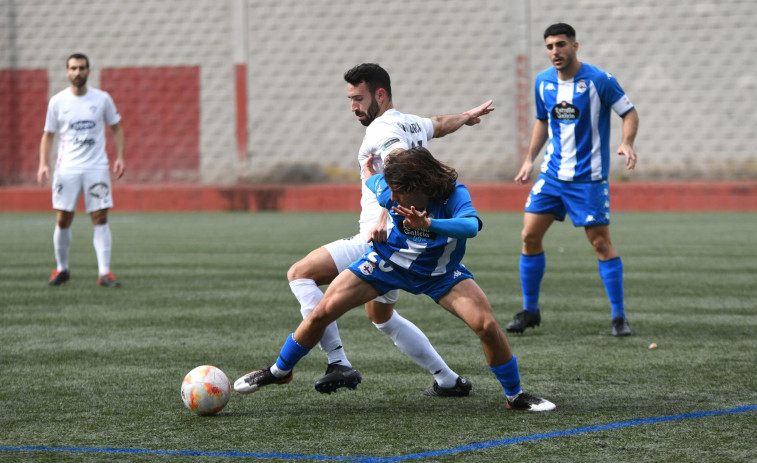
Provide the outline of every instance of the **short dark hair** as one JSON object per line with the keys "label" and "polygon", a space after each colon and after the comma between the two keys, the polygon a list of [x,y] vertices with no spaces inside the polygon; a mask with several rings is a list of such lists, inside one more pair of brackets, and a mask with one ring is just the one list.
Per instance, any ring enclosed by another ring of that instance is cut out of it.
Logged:
{"label": "short dark hair", "polygon": [[436,159],[425,147],[418,146],[392,154],[385,160],[384,177],[391,190],[402,194],[418,192],[425,193],[431,200],[443,200],[447,198],[454,192],[458,175],[455,169]]}
{"label": "short dark hair", "polygon": [[544,39],[550,36],[564,35],[571,40],[575,40],[576,33],[574,28],[568,24],[564,23],[557,23],[552,25],[551,25],[545,30],[544,35]]}
{"label": "short dark hair", "polygon": [[371,94],[374,94],[377,89],[382,88],[386,91],[388,99],[391,100],[392,96],[390,78],[388,72],[379,65],[372,63],[364,63],[354,67],[346,72],[344,76],[345,81],[354,86],[358,86],[362,81],[366,83]]}
{"label": "short dark hair", "polygon": [[68,68],[69,61],[72,59],[82,59],[86,61],[87,68],[89,68],[89,60],[87,56],[81,53],[73,53],[67,58],[66,63],[66,68]]}

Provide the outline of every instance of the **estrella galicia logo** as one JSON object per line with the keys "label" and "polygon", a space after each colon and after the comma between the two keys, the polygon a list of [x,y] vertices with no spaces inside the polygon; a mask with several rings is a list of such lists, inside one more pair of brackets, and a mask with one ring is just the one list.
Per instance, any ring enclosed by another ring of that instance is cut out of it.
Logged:
{"label": "estrella galicia logo", "polygon": [[428,240],[432,240],[436,239],[437,235],[436,233],[424,228],[422,229],[414,229],[407,226],[403,222],[399,222],[401,228],[401,232],[405,235],[409,237],[411,240],[421,242]]}
{"label": "estrella galicia logo", "polygon": [[399,138],[392,138],[388,140],[381,146],[381,150],[382,152],[387,150],[390,146],[401,141],[400,140]]}
{"label": "estrella galicia logo", "polygon": [[553,119],[558,120],[563,123],[575,123],[578,119],[580,115],[580,112],[578,108],[572,104],[565,101],[562,102],[553,107],[551,114]]}
{"label": "estrella galicia logo", "polygon": [[106,198],[109,193],[109,187],[106,183],[97,183],[91,186],[88,191],[90,195],[96,198],[101,199]]}
{"label": "estrella galicia logo", "polygon": [[82,121],[77,121],[71,124],[71,128],[75,130],[88,130],[93,128],[97,125],[95,121],[88,120],[84,120]]}

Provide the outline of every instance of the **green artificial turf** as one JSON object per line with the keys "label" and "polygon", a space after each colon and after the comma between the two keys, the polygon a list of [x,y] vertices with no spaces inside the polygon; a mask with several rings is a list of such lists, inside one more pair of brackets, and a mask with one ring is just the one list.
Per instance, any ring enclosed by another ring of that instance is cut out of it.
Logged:
{"label": "green artificial turf", "polygon": [[[508,411],[501,387],[487,367],[478,339],[465,325],[424,296],[402,295],[396,309],[422,329],[450,366],[475,384],[471,397],[459,399],[428,398],[421,394],[434,380],[393,346],[392,341],[374,328],[359,307],[338,321],[347,356],[364,377],[359,389],[322,396],[312,386],[325,370],[326,356],[316,349],[301,361],[289,386],[269,387],[249,396],[234,395],[224,410],[214,417],[197,417],[184,407],[179,392],[183,376],[197,365],[212,364],[222,369],[232,382],[241,375],[274,362],[284,339],[302,319],[286,280],[287,267],[318,246],[357,231],[356,214],[110,214],[113,239],[112,269],[124,285],[119,288],[98,288],[91,224],[83,213],[74,221],[70,283],[51,289],[44,285],[54,267],[52,243],[53,214],[0,214],[0,461],[327,461],[414,460],[426,462],[493,461],[755,461],[757,410],[703,417],[696,414],[757,405],[757,255],[755,214],[615,214],[611,228],[613,241],[624,261],[627,312],[634,335],[626,338],[610,337],[610,309],[591,249],[582,229],[556,222],[545,239],[547,270],[541,292],[542,325],[508,338],[519,363],[523,388],[558,404],[557,412],[531,413]],[[469,241],[465,263],[488,296],[503,327],[521,307],[518,267],[521,214],[487,213],[479,236]],[[657,417],[677,418],[614,427],[601,426]]]}

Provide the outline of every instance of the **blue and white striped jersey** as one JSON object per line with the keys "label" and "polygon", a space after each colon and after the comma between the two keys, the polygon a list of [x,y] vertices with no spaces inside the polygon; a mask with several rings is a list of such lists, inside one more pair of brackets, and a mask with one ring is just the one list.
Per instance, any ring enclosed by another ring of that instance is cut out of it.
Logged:
{"label": "blue and white striped jersey", "polygon": [[[365,182],[366,187],[373,192],[380,205],[388,209],[394,224],[386,242],[376,242],[372,244],[374,251],[394,265],[419,275],[428,276],[444,275],[459,265],[465,253],[466,239],[457,239],[441,235],[428,229],[410,229],[403,225],[404,217],[390,210],[399,203],[391,200],[391,191],[386,183],[383,175],[374,175]],[[482,224],[472,204],[470,194],[466,186],[457,182],[455,191],[443,202],[431,201],[425,210],[435,219],[446,219],[460,217],[477,217],[480,231]]]}
{"label": "blue and white striped jersey", "polygon": [[557,70],[553,67],[541,72],[535,80],[536,118],[548,121],[549,137],[541,170],[545,174],[563,181],[593,182],[606,179],[609,172],[610,109],[622,117],[634,107],[614,77],[611,74],[583,62],[578,72],[572,80],[560,81],[557,75]]}

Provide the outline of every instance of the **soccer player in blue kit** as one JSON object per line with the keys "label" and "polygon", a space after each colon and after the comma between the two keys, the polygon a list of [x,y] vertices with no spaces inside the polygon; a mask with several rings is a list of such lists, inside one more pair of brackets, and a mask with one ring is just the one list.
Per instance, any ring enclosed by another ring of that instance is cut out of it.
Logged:
{"label": "soccer player in blue kit", "polygon": [[626,336],[631,334],[624,307],[623,264],[611,241],[609,232],[610,212],[608,175],[610,162],[609,147],[611,110],[622,118],[622,140],[616,154],[625,156],[626,169],[634,169],[637,158],[633,145],[637,133],[639,120],[636,110],[614,77],[610,74],[577,59],[578,43],[575,39],[575,30],[568,24],[560,23],[549,26],[544,33],[545,46],[553,67],[541,72],[535,80],[536,119],[527,156],[515,180],[519,184],[527,183],[531,174],[534,159],[547,142],[540,174],[530,192],[525,208],[520,272],[524,301],[523,308],[505,328],[510,332],[522,332],[527,328],[539,325],[541,318],[538,302],[541,283],[546,267],[543,238],[554,220],[563,221],[567,213],[576,227],[584,227],[586,235],[598,257],[599,272],[611,304],[611,335]]}
{"label": "soccer player in blue kit", "polygon": [[495,319],[487,297],[461,262],[465,253],[466,239],[476,236],[482,225],[465,186],[457,182],[457,172],[434,158],[426,148],[418,146],[391,154],[386,160],[383,174],[376,174],[371,160],[365,164],[365,184],[375,195],[380,205],[388,210],[394,224],[385,242],[375,241],[367,252],[332,282],[321,300],[284,343],[276,363],[271,367],[251,372],[235,382],[234,389],[243,394],[255,392],[261,387],[272,384],[286,384],[292,380],[294,365],[318,343],[327,326],[349,310],[390,291],[400,289],[416,294],[426,294],[451,313],[465,322],[479,337],[488,364],[505,391],[508,407],[516,410],[545,411],[553,410],[557,407],[551,402],[522,391],[517,361],[511,352],[506,336]]}

